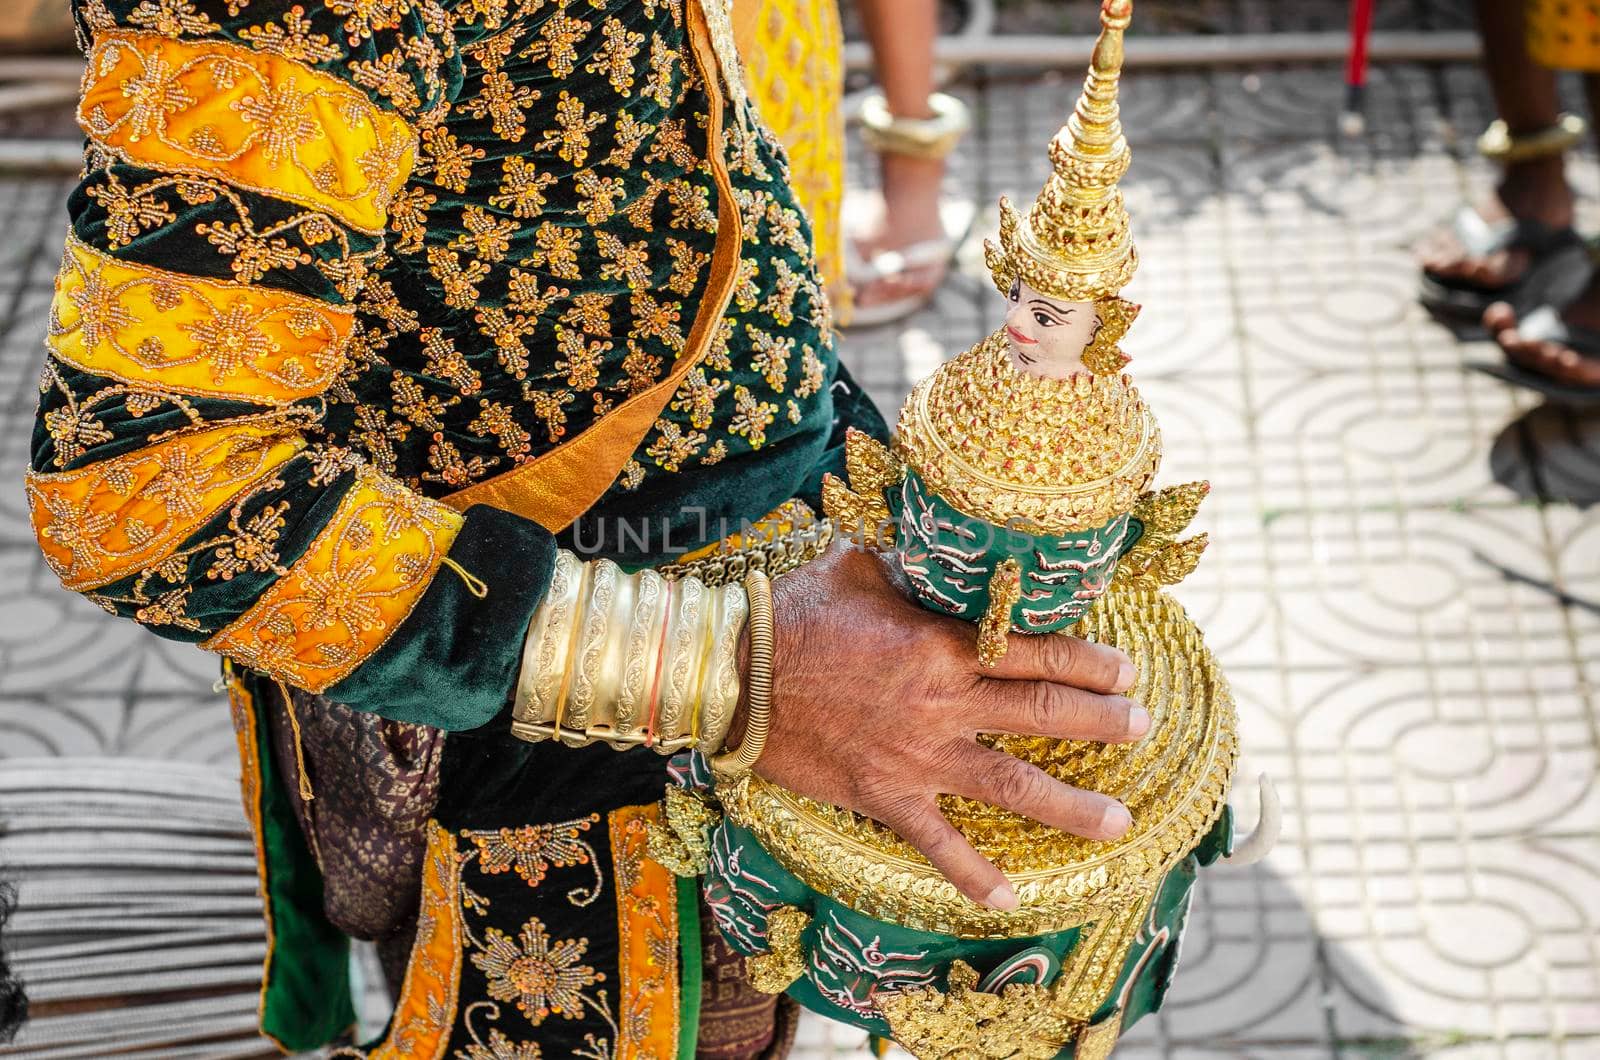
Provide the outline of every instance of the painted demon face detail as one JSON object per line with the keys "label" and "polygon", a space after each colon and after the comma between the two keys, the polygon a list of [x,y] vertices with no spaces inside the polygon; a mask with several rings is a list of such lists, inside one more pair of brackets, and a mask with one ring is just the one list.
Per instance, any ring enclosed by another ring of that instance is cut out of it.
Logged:
{"label": "painted demon face detail", "polygon": [[704,892],[707,904],[720,930],[746,954],[765,951],[767,922],[772,912],[782,904],[778,889],[774,884],[743,867],[743,846],[734,844],[728,828],[719,828],[714,832],[710,857],[710,867]]}
{"label": "painted demon face detail", "polygon": [[935,974],[926,949],[909,952],[897,952],[883,949],[880,935],[866,941],[843,925],[831,909],[819,932],[817,945],[811,949],[808,978],[825,999],[866,1019],[882,1019],[877,1007],[878,997],[934,985]]}
{"label": "painted demon face detail", "polygon": [[899,490],[898,559],[919,602],[928,608],[969,620],[977,620],[989,604],[990,578],[1003,561],[1014,560],[1020,568],[1021,598],[1011,613],[1012,629],[1018,632],[1040,633],[1061,631],[1081,619],[1108,588],[1121,558],[1136,543],[1140,530],[1127,515],[1119,515],[1101,527],[1064,536],[1033,535],[964,516],[929,491],[915,472],[907,475]]}

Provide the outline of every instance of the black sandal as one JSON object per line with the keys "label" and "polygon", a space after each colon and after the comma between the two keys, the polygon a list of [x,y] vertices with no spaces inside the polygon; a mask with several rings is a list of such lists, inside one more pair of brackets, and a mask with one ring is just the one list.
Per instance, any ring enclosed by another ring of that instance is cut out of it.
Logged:
{"label": "black sandal", "polygon": [[[1554,306],[1547,304],[1538,307],[1517,322],[1517,332],[1530,341],[1556,343],[1571,349],[1582,358],[1600,363],[1600,331],[1566,324]],[[1499,364],[1473,364],[1474,368],[1498,379],[1535,391],[1555,403],[1575,407],[1600,407],[1600,387],[1587,387],[1558,380],[1509,360]]]}
{"label": "black sandal", "polygon": [[1493,302],[1514,299],[1525,282],[1542,264],[1568,250],[1584,250],[1584,241],[1571,226],[1553,227],[1536,221],[1512,219],[1497,223],[1489,223],[1471,207],[1463,206],[1451,221],[1452,232],[1467,257],[1482,258],[1501,251],[1525,250],[1531,258],[1527,271],[1518,279],[1502,285],[1488,286],[1460,277],[1444,276],[1425,269],[1421,275],[1419,298],[1424,306],[1438,313],[1477,320]]}

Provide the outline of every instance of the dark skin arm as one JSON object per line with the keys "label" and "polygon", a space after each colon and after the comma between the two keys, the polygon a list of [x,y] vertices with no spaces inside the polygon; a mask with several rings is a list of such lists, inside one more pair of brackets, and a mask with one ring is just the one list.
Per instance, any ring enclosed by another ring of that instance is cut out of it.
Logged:
{"label": "dark skin arm", "polygon": [[[1132,825],[1127,809],[1110,797],[1071,788],[1027,763],[977,743],[979,733],[1016,733],[1115,743],[1139,739],[1149,729],[1149,714],[1120,694],[1134,684],[1134,668],[1123,652],[1068,636],[1014,637],[1001,665],[987,670],[977,660],[974,625],[933,614],[910,601],[888,559],[854,546],[836,546],[827,555],[774,583],[775,643],[772,729],[756,773],[790,790],[865,814],[889,827],[920,851],[971,900],[1000,910],[1015,908],[1018,899],[1002,873],[978,853],[938,810],[937,795],[953,794],[985,801],[1079,836],[1115,839]],[[738,743],[743,705],[730,745]]]}

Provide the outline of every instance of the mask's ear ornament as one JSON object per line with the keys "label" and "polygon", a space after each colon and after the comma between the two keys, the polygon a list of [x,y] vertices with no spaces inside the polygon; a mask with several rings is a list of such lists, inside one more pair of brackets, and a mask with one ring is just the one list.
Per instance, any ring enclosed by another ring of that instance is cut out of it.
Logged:
{"label": "mask's ear ornament", "polygon": [[1120,374],[1131,358],[1121,350],[1119,344],[1139,314],[1141,306],[1120,297],[1099,299],[1095,304],[1101,325],[1082,356],[1083,365],[1097,376]]}

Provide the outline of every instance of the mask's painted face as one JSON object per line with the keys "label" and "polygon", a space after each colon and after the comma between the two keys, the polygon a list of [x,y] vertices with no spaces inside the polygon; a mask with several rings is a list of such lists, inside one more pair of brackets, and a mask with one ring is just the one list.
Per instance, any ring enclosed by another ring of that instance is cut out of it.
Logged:
{"label": "mask's painted face", "polygon": [[1094,337],[1101,323],[1093,302],[1066,302],[1047,297],[1018,280],[1013,283],[1008,299],[1006,330],[1012,363],[1018,370],[1036,376],[1063,379],[1088,370],[1082,363],[1082,354]]}

